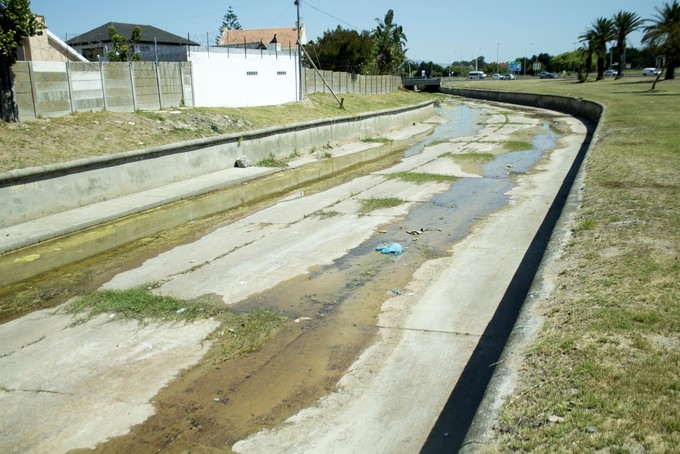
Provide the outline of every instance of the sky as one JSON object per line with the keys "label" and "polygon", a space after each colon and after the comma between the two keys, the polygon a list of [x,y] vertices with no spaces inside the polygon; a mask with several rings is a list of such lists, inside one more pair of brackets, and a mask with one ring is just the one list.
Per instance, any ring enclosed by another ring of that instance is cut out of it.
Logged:
{"label": "sky", "polygon": [[[416,61],[431,61],[444,65],[460,60],[470,61],[483,55],[486,62],[509,61],[542,53],[556,55],[579,48],[578,37],[599,17],[610,17],[621,10],[638,13],[643,19],[652,18],[666,0],[376,0],[300,0],[300,15],[310,41],[339,26],[359,31],[375,29],[377,17],[382,20],[389,9],[394,10],[394,22],[402,26],[407,39],[407,58]],[[108,22],[122,22],[153,26],[200,43],[214,42],[223,17],[231,5],[243,29],[294,27],[296,20],[296,7],[293,0],[74,0],[31,0],[32,12],[45,16],[48,29],[63,39],[69,39]],[[629,36],[629,46],[640,47],[641,32]]]}

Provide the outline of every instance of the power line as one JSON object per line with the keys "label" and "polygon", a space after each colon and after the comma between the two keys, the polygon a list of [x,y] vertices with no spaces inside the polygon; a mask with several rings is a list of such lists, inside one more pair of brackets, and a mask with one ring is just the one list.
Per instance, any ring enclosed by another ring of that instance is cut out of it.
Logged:
{"label": "power line", "polygon": [[322,13],[351,27],[356,30],[360,30],[358,29],[360,28],[343,20],[327,12],[322,10],[315,6],[307,2],[302,2],[306,5]]}

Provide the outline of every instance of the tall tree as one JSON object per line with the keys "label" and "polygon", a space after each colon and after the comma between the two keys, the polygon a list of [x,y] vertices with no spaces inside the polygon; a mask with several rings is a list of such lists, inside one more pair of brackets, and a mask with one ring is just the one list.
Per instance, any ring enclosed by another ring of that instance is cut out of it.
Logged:
{"label": "tall tree", "polygon": [[112,50],[108,52],[108,60],[112,62],[141,61],[141,57],[139,53],[134,51],[134,47],[138,44],[141,39],[141,27],[137,26],[134,26],[130,40],[123,36],[117,33],[115,27],[109,25],[108,29],[109,37],[112,42]]}
{"label": "tall tree", "polygon": [[592,44],[594,53],[597,57],[597,76],[596,80],[600,80],[604,78],[604,70],[606,59],[607,47],[607,43],[611,41],[615,38],[613,21],[608,18],[601,17],[596,19],[585,33],[579,36],[579,40]]}
{"label": "tall tree", "polygon": [[585,54],[581,48],[579,49],[559,54],[551,58],[552,69],[558,72],[565,71],[572,72],[581,72],[585,63]]}
{"label": "tall tree", "polygon": [[400,65],[405,61],[405,56],[406,50],[404,47],[407,40],[402,27],[393,22],[394,16],[394,12],[390,9],[386,14],[384,20],[376,19],[378,24],[373,33],[373,37],[375,41],[375,56],[376,72],[379,74],[395,74]]}
{"label": "tall tree", "polygon": [[366,65],[370,63],[372,57],[373,45],[373,41],[368,31],[359,32],[342,28],[338,25],[335,30],[328,30],[315,42],[311,42],[305,46],[307,52],[312,58],[316,60],[320,69],[336,71],[343,71],[360,74],[364,72]]}
{"label": "tall tree", "polygon": [[219,28],[219,34],[216,41],[216,44],[219,44],[225,29],[228,30],[238,30],[242,29],[242,27],[235,12],[233,11],[232,6],[229,6],[227,13],[223,16],[222,23]]}
{"label": "tall tree", "polygon": [[642,42],[647,44],[651,47],[656,48],[664,54],[666,59],[666,68],[665,79],[669,80],[674,78],[674,72],[680,58],[680,4],[675,0],[671,3],[666,3],[660,8],[655,8],[658,14],[651,20],[652,24],[645,27]]}
{"label": "tall tree", "polygon": [[624,73],[626,64],[625,61],[625,52],[627,35],[641,28],[644,22],[644,20],[636,13],[625,11],[620,11],[613,16],[613,19],[614,32],[616,36],[616,46],[615,51],[619,69],[616,77],[617,79],[622,77]]}
{"label": "tall tree", "polygon": [[18,121],[18,110],[14,98],[12,65],[16,62],[17,54],[17,46],[21,44],[24,38],[40,34],[45,25],[36,20],[36,16],[30,11],[30,0],[0,0],[0,116],[3,121]]}
{"label": "tall tree", "polygon": [[[592,67],[592,58],[595,51],[596,44],[594,31],[588,29],[585,33],[579,36],[579,39],[583,45],[579,48],[579,52],[583,55],[584,59],[584,68],[583,70],[579,72],[579,82],[581,83],[586,82],[589,74]],[[583,72],[584,69],[585,74]]]}

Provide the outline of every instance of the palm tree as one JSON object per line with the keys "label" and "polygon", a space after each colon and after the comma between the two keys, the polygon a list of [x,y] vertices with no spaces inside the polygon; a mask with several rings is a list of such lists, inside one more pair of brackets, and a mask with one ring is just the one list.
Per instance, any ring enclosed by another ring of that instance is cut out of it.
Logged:
{"label": "palm tree", "polygon": [[592,58],[594,51],[595,46],[594,35],[592,31],[588,31],[578,37],[583,44],[578,50],[579,54],[584,58],[584,71],[579,71],[579,82],[583,83],[587,80],[589,73],[592,67]]}
{"label": "palm tree", "polygon": [[384,21],[376,18],[378,24],[374,33],[374,37],[376,44],[376,62],[378,74],[394,74],[405,59],[405,51],[404,46],[407,41],[402,26],[393,23],[394,13],[391,9],[386,13]]}
{"label": "palm tree", "polygon": [[615,38],[614,31],[614,24],[611,19],[600,17],[593,22],[590,29],[586,30],[583,34],[579,36],[579,41],[589,43],[592,47],[593,51],[597,57],[597,72],[598,72],[596,80],[600,80],[604,78],[604,68],[606,59],[607,45],[608,42]]}
{"label": "palm tree", "polygon": [[671,3],[665,3],[662,8],[656,7],[657,15],[651,20],[652,24],[645,27],[642,43],[646,43],[653,48],[657,48],[664,53],[666,60],[666,69],[665,80],[674,79],[674,71],[680,59],[680,4],[675,0]]}
{"label": "palm tree", "polygon": [[619,65],[619,70],[616,77],[617,79],[623,76],[625,68],[625,55],[626,39],[629,34],[641,28],[645,21],[636,13],[624,11],[620,11],[614,15],[612,19],[617,42],[616,47],[616,60]]}

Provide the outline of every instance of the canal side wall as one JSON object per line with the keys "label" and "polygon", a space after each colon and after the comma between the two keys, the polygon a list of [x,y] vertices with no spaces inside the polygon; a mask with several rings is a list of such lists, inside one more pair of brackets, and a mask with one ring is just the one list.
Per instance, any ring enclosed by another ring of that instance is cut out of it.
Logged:
{"label": "canal side wall", "polygon": [[447,94],[469,98],[476,99],[528,106],[557,111],[584,118],[596,124],[598,123],[604,110],[602,105],[592,101],[577,98],[562,96],[540,94],[509,92],[501,92],[488,90],[441,87],[439,92]]}
{"label": "canal side wall", "polygon": [[429,101],[415,106],[313,121],[222,136],[215,138],[201,139],[163,146],[147,148],[108,156],[83,159],[67,163],[12,171],[0,174],[0,197],[4,202],[0,208],[0,228],[6,227],[41,218],[48,215],[185,180],[235,166],[235,160],[244,158],[257,162],[271,155],[280,158],[287,157],[294,151],[304,154],[329,144],[346,143],[383,134],[430,118],[434,113],[434,103]]}
{"label": "canal side wall", "polygon": [[[564,234],[570,224],[569,219],[577,208],[580,188],[583,184],[584,172],[582,165],[590,148],[597,140],[598,131],[606,108],[597,102],[571,97],[471,89],[441,88],[440,92],[461,97],[506,103],[553,110],[588,120],[588,134],[546,217],[530,249],[525,256],[527,266],[523,263],[515,276],[532,276],[524,294],[513,281],[508,289],[521,304],[515,307],[516,313],[507,310],[512,305],[505,304],[506,310],[499,310],[494,318],[500,317],[513,328],[505,335],[497,330],[493,332],[497,339],[507,338],[505,342],[497,344],[501,350],[491,353],[492,348],[479,350],[485,359],[479,358],[477,349],[467,364],[493,364],[495,368],[489,377],[488,371],[471,371],[457,383],[456,388],[466,389],[466,395],[477,396],[468,399],[467,404],[475,413],[468,425],[461,425],[454,430],[463,431],[453,435],[449,438],[465,437],[460,445],[454,445],[458,453],[469,454],[476,453],[490,445],[492,428],[497,422],[501,405],[514,386],[512,382],[516,377],[514,357],[531,342],[532,332],[537,329],[537,322],[531,313],[531,308],[536,302],[536,296],[545,292],[545,274],[547,263],[558,256]],[[437,430],[451,430],[438,422],[438,428],[433,430],[428,441],[437,439]],[[436,440],[424,447],[436,450]],[[540,256],[527,260],[531,253]],[[488,326],[497,326],[492,319]],[[469,415],[457,415],[460,420]]]}

